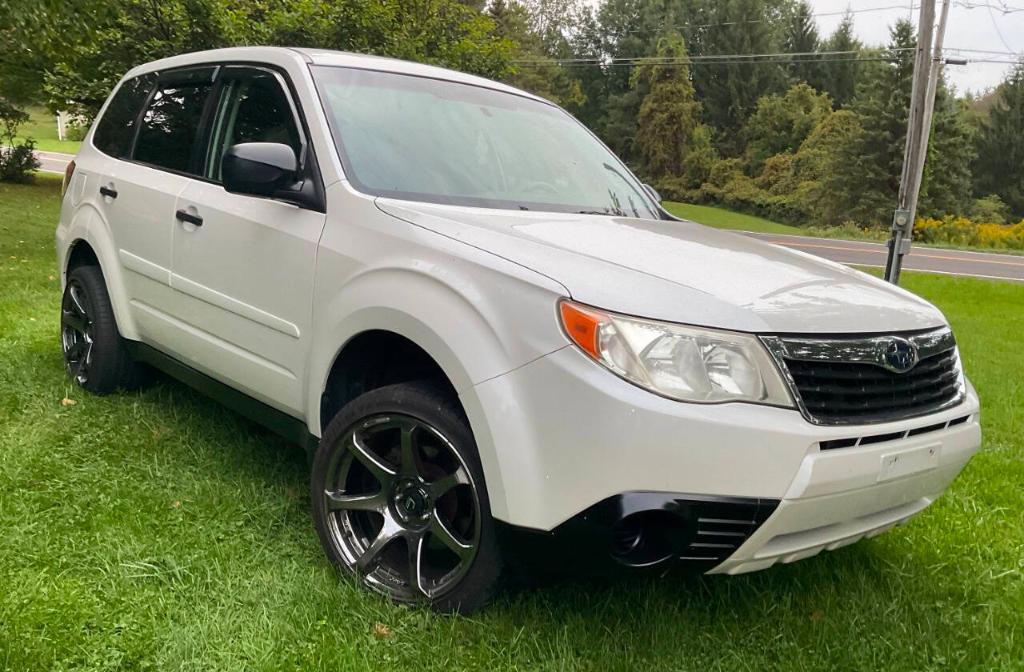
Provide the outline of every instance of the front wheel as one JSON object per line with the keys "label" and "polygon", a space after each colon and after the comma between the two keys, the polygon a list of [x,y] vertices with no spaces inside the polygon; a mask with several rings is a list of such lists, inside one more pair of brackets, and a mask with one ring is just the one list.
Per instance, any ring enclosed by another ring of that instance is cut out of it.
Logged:
{"label": "front wheel", "polygon": [[416,383],[386,386],[364,394],[346,405],[328,425],[315,457],[312,474],[313,519],[329,560],[355,575],[366,586],[400,603],[426,603],[438,611],[468,613],[485,604],[496,590],[502,567],[483,476],[471,431],[456,402],[430,385]]}

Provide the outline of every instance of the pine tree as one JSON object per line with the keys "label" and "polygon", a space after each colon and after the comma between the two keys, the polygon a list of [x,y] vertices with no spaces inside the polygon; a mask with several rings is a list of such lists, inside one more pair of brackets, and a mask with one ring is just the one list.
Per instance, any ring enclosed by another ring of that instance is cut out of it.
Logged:
{"label": "pine tree", "polygon": [[[811,9],[806,0],[801,0],[796,6],[795,10],[788,20],[784,47],[787,52],[797,54],[807,54],[819,51],[820,45],[820,39]],[[823,72],[822,65],[817,56],[800,56],[787,66],[788,72],[795,82],[805,82],[815,89],[820,89],[823,82]]]}
{"label": "pine tree", "polygon": [[[965,104],[952,96],[943,80],[937,90],[928,150],[917,212],[918,217],[941,217],[948,214],[965,214],[971,206],[972,186],[971,165],[976,155],[973,131]],[[1019,175],[1019,166],[1015,172]]]}
{"label": "pine tree", "polygon": [[896,204],[902,165],[913,71],[915,38],[913,26],[908,21],[899,21],[891,30],[891,44],[884,52],[885,62],[865,69],[851,105],[860,122],[860,129],[842,149],[841,165],[842,179],[838,181],[839,193],[835,194],[850,219],[862,224],[881,226],[888,223]]}
{"label": "pine tree", "polygon": [[977,139],[977,157],[974,163],[975,190],[978,195],[996,194],[1010,207],[1013,221],[1024,218],[1024,120],[1024,61],[1015,67],[1005,81],[998,87],[996,101],[983,121]]}
{"label": "pine tree", "polygon": [[[788,79],[781,64],[738,60],[734,62],[699,66],[695,71],[694,82],[699,98],[707,111],[709,119],[718,132],[719,143],[723,153],[734,156],[743,152],[738,133],[746,119],[755,108],[757,100],[764,95],[784,91]],[[777,52],[782,46],[783,36],[777,21],[765,20],[779,15],[785,3],[780,0],[721,0],[711,4],[706,14],[708,23],[718,24],[702,36],[699,49],[694,53],[713,54],[759,54]]]}
{"label": "pine tree", "polygon": [[[852,220],[864,225],[884,226],[889,224],[898,199],[911,94],[916,40],[913,27],[908,21],[900,21],[892,29],[890,46],[885,50],[886,63],[866,68],[851,107],[858,117],[860,129],[842,148],[836,183],[836,200]],[[918,209],[920,216],[939,216],[963,211],[968,207],[970,196],[971,131],[962,106],[952,98],[943,81],[938,88]]]}
{"label": "pine tree", "polygon": [[[837,108],[845,107],[854,96],[861,64],[853,60],[857,55],[830,56],[821,63],[822,85],[821,89],[829,94]],[[833,34],[825,41],[823,51],[851,52],[861,50],[862,45],[854,36],[852,14],[847,13]]]}
{"label": "pine tree", "polygon": [[[643,81],[649,89],[640,106],[635,139],[636,148],[647,175],[655,181],[682,176],[685,169],[685,162],[692,135],[699,122],[700,104],[694,100],[694,88],[690,78],[689,68],[684,65],[670,66],[650,64],[642,66],[634,72],[636,83]],[[685,42],[678,33],[671,33],[658,40],[657,56],[664,59],[680,59],[686,56]]]}

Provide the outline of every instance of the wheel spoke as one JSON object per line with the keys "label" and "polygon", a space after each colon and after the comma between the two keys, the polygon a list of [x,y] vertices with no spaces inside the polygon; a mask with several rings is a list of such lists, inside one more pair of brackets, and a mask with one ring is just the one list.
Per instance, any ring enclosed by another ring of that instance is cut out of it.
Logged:
{"label": "wheel spoke", "polygon": [[389,485],[396,475],[395,471],[377,456],[365,445],[357,432],[353,432],[348,442],[349,448],[356,459],[366,467],[381,484],[383,486]]}
{"label": "wheel spoke", "polygon": [[84,307],[76,285],[72,284],[69,288],[68,294],[71,300],[73,311],[84,318],[87,318],[88,313]]}
{"label": "wheel spoke", "polygon": [[414,437],[415,425],[402,424],[400,427],[400,471],[403,476],[412,477],[418,476],[422,471],[419,457],[417,443]]}
{"label": "wheel spoke", "polygon": [[66,357],[69,362],[79,362],[85,360],[84,354],[89,344],[83,340],[77,340],[66,350]]}
{"label": "wheel spoke", "polygon": [[[92,342],[85,342],[85,351],[75,362],[75,369],[73,373],[73,378],[77,379],[80,383],[84,383],[87,379],[87,368],[91,354],[92,346]],[[76,344],[76,346],[82,344]]]}
{"label": "wheel spoke", "polygon": [[386,496],[383,490],[370,494],[360,494],[352,495],[337,491],[325,491],[329,510],[354,510],[382,512],[386,505]]}
{"label": "wheel spoke", "polygon": [[393,541],[401,536],[402,530],[388,515],[385,515],[383,525],[376,537],[359,557],[356,562],[356,568],[361,574],[365,574],[376,565],[382,551]]}
{"label": "wheel spoke", "polygon": [[77,332],[84,334],[88,326],[88,319],[83,315],[71,310],[64,310],[62,313],[62,321],[63,325],[72,329]]}
{"label": "wheel spoke", "polygon": [[452,532],[448,526],[439,516],[436,509],[432,514],[429,528],[432,534],[454,553],[461,558],[465,558],[470,555],[474,547],[472,544],[461,540]]}
{"label": "wheel spoke", "polygon": [[408,561],[409,583],[411,589],[416,593],[430,598],[430,592],[423,579],[422,572],[422,553],[425,540],[425,536],[422,532],[417,534],[407,534],[406,537],[408,549]]}
{"label": "wheel spoke", "polygon": [[431,497],[435,502],[454,488],[460,485],[468,485],[470,482],[467,474],[464,468],[459,467],[456,471],[440,478],[430,483],[428,487],[430,492]]}

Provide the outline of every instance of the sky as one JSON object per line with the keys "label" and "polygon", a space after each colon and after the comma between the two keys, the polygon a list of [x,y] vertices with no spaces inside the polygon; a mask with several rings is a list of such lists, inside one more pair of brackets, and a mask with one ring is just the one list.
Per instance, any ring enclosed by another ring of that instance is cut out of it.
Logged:
{"label": "sky", "polygon": [[[1005,52],[1024,53],[1024,0],[952,0],[945,38],[945,47],[949,50],[956,48]],[[868,46],[887,43],[889,27],[900,18],[911,17],[916,26],[918,9],[910,10],[911,0],[808,0],[823,37],[831,33],[841,21],[843,12],[848,8],[854,10],[854,23],[856,36]],[[962,93],[969,91],[978,92],[993,88],[1001,82],[1012,66],[1004,64],[971,62],[964,66],[946,65],[946,78]],[[1013,55],[960,52],[947,55],[978,59],[1015,60]],[[862,11],[887,7],[891,9],[876,11]],[[937,15],[942,1],[937,0]],[[1002,9],[1019,10],[1004,13]]]}

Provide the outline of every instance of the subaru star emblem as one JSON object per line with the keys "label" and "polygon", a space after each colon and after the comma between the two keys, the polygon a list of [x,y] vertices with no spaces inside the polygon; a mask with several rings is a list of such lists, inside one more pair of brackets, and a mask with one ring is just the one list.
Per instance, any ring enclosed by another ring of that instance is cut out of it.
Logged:
{"label": "subaru star emblem", "polygon": [[918,352],[916,346],[907,340],[902,338],[895,337],[891,339],[884,349],[882,358],[884,367],[894,372],[901,373],[908,371],[915,366],[918,361]]}

